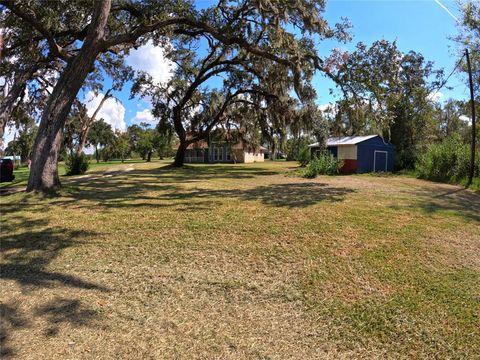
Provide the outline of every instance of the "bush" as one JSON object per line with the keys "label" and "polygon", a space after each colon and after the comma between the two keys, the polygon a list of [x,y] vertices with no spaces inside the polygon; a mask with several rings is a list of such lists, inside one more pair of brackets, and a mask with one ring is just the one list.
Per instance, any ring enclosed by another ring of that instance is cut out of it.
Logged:
{"label": "bush", "polygon": [[305,167],[309,163],[311,159],[310,148],[306,147],[305,147],[301,149],[298,154],[298,161],[301,167]]}
{"label": "bush", "polygon": [[394,164],[395,169],[409,169],[413,170],[415,168],[415,164],[417,160],[417,156],[420,151],[418,149],[411,147],[410,147],[406,149],[402,149],[396,152],[395,157],[395,166]]}
{"label": "bush", "polygon": [[[479,193],[480,195],[480,178],[479,176],[472,178],[472,182],[469,187],[470,189]],[[466,186],[468,182],[468,178],[462,178],[464,179],[460,180],[459,184],[463,186]]]}
{"label": "bush", "polygon": [[88,170],[89,166],[89,160],[87,156],[83,152],[79,155],[75,154],[77,153],[72,153],[67,157],[65,162],[66,170],[66,174],[69,175],[79,175],[83,174]]}
{"label": "bush", "polygon": [[[451,183],[459,183],[463,178],[468,177],[470,160],[470,146],[462,142],[459,136],[454,136],[437,143],[431,144],[419,158],[416,165],[416,169],[418,177],[430,180]],[[476,157],[475,172],[475,176],[479,177],[480,167],[480,155],[477,151]]]}
{"label": "bush", "polygon": [[343,165],[343,161],[336,158],[330,154],[324,154],[317,157],[313,158],[309,163],[304,173],[304,177],[309,178],[314,178],[320,175],[335,175],[339,174],[340,170]]}

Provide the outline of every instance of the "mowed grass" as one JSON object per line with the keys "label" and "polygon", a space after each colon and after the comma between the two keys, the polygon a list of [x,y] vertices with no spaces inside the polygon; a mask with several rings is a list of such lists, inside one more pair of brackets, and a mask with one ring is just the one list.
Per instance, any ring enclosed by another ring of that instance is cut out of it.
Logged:
{"label": "mowed grass", "polygon": [[2,355],[26,359],[325,359],[479,358],[480,340],[480,196],[459,187],[422,181],[408,177],[360,175],[304,179],[292,175],[297,164],[282,162],[242,165],[197,165],[173,170],[164,162],[119,165],[88,177],[65,179],[61,196],[48,198],[20,193],[1,197],[1,273]]}
{"label": "mowed grass", "polygon": [[[112,168],[116,165],[125,166],[123,165],[130,164],[143,163],[145,160],[137,159],[124,160],[123,164],[120,160],[114,160],[106,162],[102,161],[98,163],[94,160],[90,160],[89,167],[87,174],[94,173],[100,171],[104,171],[108,169]],[[22,165],[14,170],[13,175],[14,173],[15,179],[11,182],[4,182],[0,183],[0,189],[6,189],[15,188],[19,187],[26,186],[28,181],[29,171],[28,166]],[[66,177],[66,170],[64,162],[59,163],[58,171],[61,178]]]}

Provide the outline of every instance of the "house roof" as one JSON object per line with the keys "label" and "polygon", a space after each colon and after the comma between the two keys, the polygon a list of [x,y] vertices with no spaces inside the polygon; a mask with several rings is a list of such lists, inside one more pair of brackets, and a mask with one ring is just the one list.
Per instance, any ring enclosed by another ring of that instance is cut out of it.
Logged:
{"label": "house roof", "polygon": [[[355,145],[362,142],[376,137],[380,135],[369,135],[367,136],[360,136],[340,137],[336,137],[328,138],[327,141],[327,146],[332,146],[351,145]],[[316,142],[318,143],[310,144],[309,147],[318,147],[320,143]]]}
{"label": "house roof", "polygon": [[236,149],[245,150],[249,152],[258,152],[256,151],[265,152],[267,149],[265,147],[261,146],[254,146],[249,143],[245,140],[241,140],[239,141],[233,145],[232,144],[232,149]]}
{"label": "house roof", "polygon": [[208,149],[208,143],[204,140],[201,140],[197,141],[188,145],[187,148],[188,149]]}
{"label": "house roof", "polygon": [[[190,150],[193,149],[208,149],[208,144],[207,142],[203,140],[198,140],[200,141],[197,141],[188,145],[186,149]],[[180,144],[176,144],[172,146],[172,149],[176,149],[175,150],[179,148]]]}
{"label": "house roof", "polygon": [[[250,146],[245,142],[247,141],[240,141],[232,145],[232,149],[237,149],[250,151],[253,150],[257,150],[263,152],[267,150],[265,147],[261,146],[255,149],[255,148]],[[198,149],[208,149],[209,145],[207,141],[203,140],[199,140],[193,143],[192,143],[187,146],[187,150]],[[212,144],[223,144],[226,142],[224,141],[214,141],[216,142],[212,142]],[[180,144],[178,144],[174,147],[178,149],[179,145]]]}

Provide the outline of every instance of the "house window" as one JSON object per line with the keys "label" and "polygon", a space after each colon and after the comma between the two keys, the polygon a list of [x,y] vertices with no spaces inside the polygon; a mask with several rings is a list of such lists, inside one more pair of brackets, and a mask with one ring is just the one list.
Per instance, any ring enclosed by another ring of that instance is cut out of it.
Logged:
{"label": "house window", "polygon": [[219,148],[215,146],[213,149],[214,161],[221,161],[222,159],[222,153],[220,148],[219,150]]}
{"label": "house window", "polygon": [[231,161],[231,158],[230,149],[227,148],[226,151],[226,159],[227,161]]}

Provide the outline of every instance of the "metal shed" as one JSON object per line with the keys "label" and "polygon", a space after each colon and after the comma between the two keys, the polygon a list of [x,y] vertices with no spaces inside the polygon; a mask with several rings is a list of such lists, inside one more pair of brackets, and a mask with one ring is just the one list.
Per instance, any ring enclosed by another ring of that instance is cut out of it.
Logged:
{"label": "metal shed", "polygon": [[[344,164],[341,170],[342,173],[356,173],[379,172],[392,172],[394,168],[395,147],[378,135],[371,135],[367,136],[357,136],[329,138],[327,141],[327,150],[336,157],[343,160]],[[320,150],[318,143],[309,145],[312,156],[317,155]]]}

